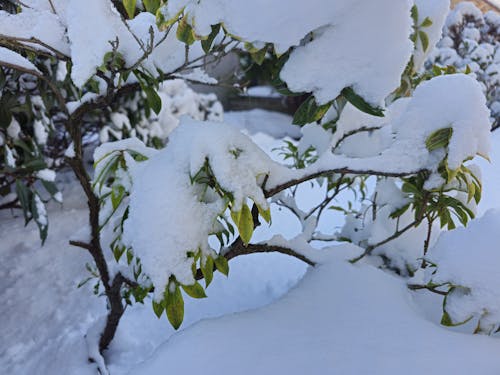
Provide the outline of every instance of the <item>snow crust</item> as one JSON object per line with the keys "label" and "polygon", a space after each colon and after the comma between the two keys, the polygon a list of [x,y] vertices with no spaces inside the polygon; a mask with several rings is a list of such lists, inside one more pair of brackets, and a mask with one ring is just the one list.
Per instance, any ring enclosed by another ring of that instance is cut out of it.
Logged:
{"label": "snow crust", "polygon": [[[151,358],[131,370],[130,374],[144,375],[166,371],[185,374],[198,373],[254,374],[258,373],[275,374],[335,373],[342,374],[429,374],[450,373],[464,375],[480,372],[485,375],[494,375],[500,366],[500,360],[495,353],[500,347],[500,343],[495,339],[479,336],[467,336],[440,328],[421,317],[410,299],[404,282],[371,266],[353,266],[344,260],[358,255],[361,249],[351,245],[329,248],[329,256],[324,256],[322,265],[309,272],[299,285],[280,300],[265,308],[201,322],[171,339],[160,347]],[[206,367],[216,358],[220,358],[221,353],[231,353],[222,359],[220,367]],[[196,360],[179,360],[179,358],[190,358],[196,352]],[[436,356],[436,348],[440,349]]]}

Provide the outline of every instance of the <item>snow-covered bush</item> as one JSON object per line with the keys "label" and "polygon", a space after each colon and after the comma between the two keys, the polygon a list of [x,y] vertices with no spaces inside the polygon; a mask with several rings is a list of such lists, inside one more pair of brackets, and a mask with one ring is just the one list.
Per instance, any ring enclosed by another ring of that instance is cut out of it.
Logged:
{"label": "snow-covered bush", "polygon": [[[305,17],[303,0],[245,1],[224,0],[114,1],[53,0],[22,3],[16,15],[0,11],[0,15],[0,66],[37,77],[36,81],[47,85],[55,100],[54,106],[71,144],[65,157],[88,198],[90,236],[69,242],[88,251],[95,262],[96,291],[107,296],[109,311],[98,345],[101,353],[109,346],[127,303],[142,302],[153,293],[153,309],[158,316],[164,312],[176,329],[183,321],[184,295],[202,299],[215,271],[229,273],[228,261],[240,255],[275,251],[295,257],[313,266],[318,262],[312,241],[350,240],[366,248],[363,257],[377,251],[391,259],[390,267],[415,269],[426,265],[415,261],[417,250],[401,255],[383,246],[416,227],[427,226],[413,241],[421,241],[421,257],[427,252],[434,223],[453,230],[456,219],[465,225],[475,214],[469,206],[480,199],[481,184],[476,171],[468,165],[470,160],[489,151],[489,114],[481,87],[472,77],[462,74],[445,75],[426,80],[413,80],[418,68],[438,40],[449,0],[356,0],[313,0]],[[174,82],[171,95],[163,82],[180,76],[208,80],[196,69],[238,47],[248,49],[258,62],[267,53],[279,62],[280,85],[289,93],[310,95],[295,113],[294,122],[303,127],[303,137],[298,145],[290,143],[281,150],[293,163],[292,167],[275,162],[243,134],[220,122],[174,119],[157,129],[152,111],[162,120],[162,110],[174,110],[211,120],[220,113],[186,108],[180,93],[191,94],[182,84]],[[134,137],[100,145],[94,153],[94,177],[89,177],[84,162],[84,126],[89,119],[108,119],[114,124],[100,134],[120,138],[134,135],[127,121],[135,111],[152,121],[134,132],[148,144],[152,137],[170,138],[165,148],[158,150]],[[271,220],[270,204],[288,207],[301,223],[304,232],[289,241],[278,235],[256,244],[251,241],[256,227]],[[319,205],[303,212],[294,198],[299,183],[318,179],[326,184],[326,195]],[[370,208],[340,207],[334,203],[343,191],[366,192],[368,179],[379,179]],[[324,212],[330,207],[350,214],[343,232],[321,233],[317,226]],[[46,55],[65,64],[73,92],[57,85],[57,78],[47,73],[36,55]],[[277,21],[294,27],[276,27]]]}
{"label": "snow-covered bush", "polygon": [[146,98],[137,93],[135,98],[123,102],[118,108],[118,112],[111,113],[109,124],[102,127],[99,133],[100,143],[132,137],[137,137],[147,144],[162,147],[171,131],[179,124],[179,118],[186,115],[198,120],[221,121],[223,117],[223,109],[215,94],[199,94],[192,90],[183,79],[176,79],[163,82],[159,85],[158,94],[162,103],[161,111],[157,114],[151,111],[147,113],[143,102]]}
{"label": "snow-covered bush", "polygon": [[433,64],[441,67],[452,66],[461,71],[470,70],[474,76],[481,84],[484,93],[487,99],[487,104],[491,111],[492,128],[495,129],[500,126],[500,15],[492,10],[484,14],[471,2],[461,2],[449,13],[443,32],[443,37],[439,42],[436,49],[432,52],[426,64],[427,69],[432,69]]}

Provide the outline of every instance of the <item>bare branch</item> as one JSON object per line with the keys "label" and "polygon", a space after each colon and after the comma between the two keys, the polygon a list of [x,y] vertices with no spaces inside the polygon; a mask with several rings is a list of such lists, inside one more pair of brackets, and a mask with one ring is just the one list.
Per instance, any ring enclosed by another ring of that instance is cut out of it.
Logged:
{"label": "bare branch", "polygon": [[3,41],[14,45],[19,48],[29,50],[37,53],[44,52],[37,49],[33,48],[24,43],[28,43],[38,45],[53,53],[58,58],[65,61],[69,61],[70,57],[66,55],[57,49],[53,47],[39,39],[34,37],[27,38],[8,36],[9,35],[0,34],[0,42]]}
{"label": "bare branch", "polygon": [[297,185],[304,182],[321,177],[336,173],[339,174],[368,175],[388,177],[405,177],[417,174],[426,171],[425,169],[413,171],[403,172],[388,172],[372,170],[354,170],[347,167],[340,168],[327,170],[318,171],[307,175],[302,177],[285,182],[270,189],[264,191],[265,197],[271,197],[286,189]]}
{"label": "bare branch", "polygon": [[394,234],[379,242],[375,244],[368,246],[363,253],[359,256],[349,261],[352,263],[356,263],[357,262],[367,255],[371,254],[372,251],[377,248],[397,238],[412,228],[420,224],[421,220],[415,220],[400,230],[397,230]]}
{"label": "bare branch", "polygon": [[275,252],[291,256],[296,258],[312,266],[317,264],[306,256],[295,251],[293,249],[280,246],[272,245],[268,245],[264,243],[260,244],[249,244],[245,246],[239,237],[227,250],[223,255],[228,261],[238,256],[251,254]]}

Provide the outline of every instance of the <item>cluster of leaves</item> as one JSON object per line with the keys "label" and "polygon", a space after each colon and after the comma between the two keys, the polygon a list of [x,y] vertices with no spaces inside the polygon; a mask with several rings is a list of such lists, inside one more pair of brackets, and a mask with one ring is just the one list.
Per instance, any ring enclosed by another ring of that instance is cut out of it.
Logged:
{"label": "cluster of leaves", "polygon": [[[411,177],[403,179],[402,190],[410,200],[407,204],[391,213],[391,218],[395,219],[400,217],[410,208],[414,211],[415,223],[420,224],[425,218],[431,226],[434,221],[439,220],[441,229],[446,226],[449,231],[456,228],[455,220],[466,226],[469,220],[474,218],[475,214],[469,205],[473,200],[477,206],[481,198],[482,185],[480,179],[464,164],[452,171],[448,166],[445,155],[438,170],[444,182],[438,188],[426,189],[425,185],[429,177],[427,172],[423,172]],[[447,149],[452,133],[452,128],[444,128],[431,133],[426,142],[426,148],[431,152],[443,148]],[[461,199],[460,194],[464,194],[467,199]]]}
{"label": "cluster of leaves", "polygon": [[[42,242],[46,239],[48,227],[44,203],[50,200],[61,201],[62,197],[55,184],[52,177],[63,162],[64,145],[68,143],[61,129],[58,114],[51,111],[54,106],[54,97],[50,95],[45,84],[28,75],[9,69],[0,67],[0,209],[10,209],[17,208],[22,209],[26,224],[33,219],[38,225]],[[47,59],[43,59],[48,63],[44,65],[49,75],[56,66]]]}
{"label": "cluster of leaves", "polygon": [[[392,94],[394,99],[410,96],[414,89],[421,83],[423,79],[421,76],[420,72],[416,71],[414,59],[412,57],[408,63],[402,75],[400,87]],[[413,22],[413,31],[410,37],[411,40],[414,44],[417,50],[419,42],[424,53],[428,51],[429,47],[429,37],[425,30],[433,24],[432,20],[427,16],[422,22],[419,22],[419,12],[417,7],[415,4],[411,10],[411,15]]]}
{"label": "cluster of leaves", "polygon": [[[124,222],[128,217],[130,188],[134,184],[129,171],[131,163],[138,163],[148,160],[146,156],[137,151],[129,149],[111,151],[95,162],[96,175],[93,184],[93,188],[100,198],[101,211],[107,214],[101,218],[100,232],[110,226],[113,236],[110,247],[116,261],[119,262],[126,256],[126,266],[130,268],[134,278],[134,283],[123,286],[122,295],[127,305],[132,303],[131,296],[138,302],[142,303],[147,295],[154,291],[154,287],[146,274],[142,270],[140,259],[135,255],[132,248],[126,246],[122,240]],[[217,223],[216,230],[211,234],[219,240],[221,250],[236,234],[235,227],[243,243],[248,244],[253,234],[254,226],[254,215],[248,205],[244,202],[240,207],[236,207],[232,193],[223,189],[217,181],[207,159],[203,166],[195,175],[191,176],[191,183],[197,187],[198,193],[197,200],[207,203],[219,198],[226,204],[216,219]],[[192,259],[192,272],[194,280],[205,279],[205,288],[197,281],[192,285],[183,285],[172,275],[161,300],[153,300],[153,310],[159,317],[165,312],[172,326],[177,329],[182,322],[184,314],[184,303],[182,291],[187,295],[193,298],[202,298],[206,297],[205,289],[210,285],[215,269],[227,276],[229,272],[228,260],[219,253],[213,252],[209,254],[203,253],[200,248],[186,253],[188,258]],[[265,208],[255,204],[257,212],[267,223],[271,220],[269,208]],[[240,157],[241,150],[235,149],[230,152],[236,158]],[[226,216],[226,211],[230,211],[230,215]],[[94,290],[99,290],[98,285]]]}

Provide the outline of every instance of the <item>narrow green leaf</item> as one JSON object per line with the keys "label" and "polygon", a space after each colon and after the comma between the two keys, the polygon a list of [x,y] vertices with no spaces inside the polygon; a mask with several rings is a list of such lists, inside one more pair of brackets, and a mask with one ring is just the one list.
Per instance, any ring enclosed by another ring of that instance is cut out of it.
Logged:
{"label": "narrow green leaf", "polygon": [[208,54],[210,52],[211,48],[216,36],[219,34],[221,25],[217,24],[218,25],[212,25],[212,29],[211,32],[205,40],[204,38],[201,42],[202,47],[204,52]]}
{"label": "narrow green leaf", "polygon": [[444,311],[442,316],[441,323],[443,325],[449,327],[454,327],[459,326],[465,324],[471,320],[472,318],[472,316],[461,322],[455,323],[454,323],[449,314],[445,311]]}
{"label": "narrow green leaf", "polygon": [[390,218],[395,219],[401,216],[409,209],[410,205],[410,202],[402,207],[395,210],[390,214]]}
{"label": "narrow green leaf", "polygon": [[467,187],[468,187],[468,192],[467,203],[468,203],[474,198],[475,194],[476,187],[475,183],[471,182],[473,183],[469,183]]}
{"label": "narrow green leaf", "polygon": [[193,29],[191,25],[189,25],[186,19],[186,17],[183,17],[179,23],[176,34],[178,40],[188,45],[190,45],[194,43],[196,39],[196,37]]}
{"label": "narrow green leaf", "polygon": [[214,260],[217,270],[226,276],[228,276],[229,271],[229,267],[227,259],[223,256],[219,256]]}
{"label": "narrow green leaf", "polygon": [[441,321],[441,325],[448,326],[446,327],[450,327],[454,326],[453,322],[450,316],[449,315],[446,311],[444,311],[442,317]]}
{"label": "narrow green leaf", "polygon": [[241,210],[239,211],[231,211],[231,217],[234,223],[237,227],[239,227],[239,223],[241,216]]}
{"label": "narrow green leaf", "polygon": [[153,110],[156,114],[160,113],[162,107],[162,103],[161,99],[157,93],[153,88],[147,86],[143,86],[143,89],[146,95],[147,102],[148,104]]}
{"label": "narrow green leaf", "polygon": [[253,234],[254,226],[252,214],[250,209],[247,204],[243,204],[241,214],[240,220],[238,225],[238,229],[240,236],[242,240],[245,245],[249,243]]}
{"label": "narrow green leaf", "polygon": [[155,15],[160,6],[160,0],[143,0],[143,3],[145,7],[146,11],[147,11]]}
{"label": "narrow green leaf", "polygon": [[134,17],[136,6],[136,0],[122,0],[123,4],[129,18],[130,19],[132,19]]}
{"label": "narrow green leaf", "polygon": [[182,285],[182,288],[190,297],[198,299],[205,298],[207,297],[204,288],[197,282],[196,282],[192,285]]}
{"label": "narrow green leaf", "polygon": [[420,26],[423,27],[428,27],[432,26],[433,22],[432,21],[429,17],[426,17],[423,22],[422,22]]}
{"label": "narrow green leaf", "polygon": [[383,109],[378,107],[373,106],[367,102],[360,95],[356,94],[352,87],[347,87],[342,90],[342,94],[346,100],[354,106],[361,111],[374,116],[380,117],[384,117]]}
{"label": "narrow green leaf", "polygon": [[477,205],[480,202],[482,193],[482,189],[481,186],[477,186],[474,193],[474,199]]}
{"label": "narrow green leaf", "polygon": [[20,180],[16,180],[16,193],[22,208],[25,221],[25,226],[32,219],[30,210],[31,206],[32,193]]}
{"label": "narrow green leaf", "polygon": [[269,207],[265,210],[259,205],[257,205],[258,210],[261,217],[268,223],[272,222],[271,221],[271,212]]}
{"label": "narrow green leaf", "polygon": [[207,257],[204,262],[204,264],[202,261],[201,270],[205,280],[205,284],[207,288],[213,279],[214,262],[212,258],[211,257]]}
{"label": "narrow green leaf", "polygon": [[413,5],[412,9],[411,7],[411,16],[413,20],[415,25],[418,23],[419,13],[418,14],[418,9],[416,5]]}
{"label": "narrow green leaf", "polygon": [[425,52],[428,50],[429,46],[429,39],[427,33],[426,33],[423,31],[419,31],[419,37],[421,41],[423,49],[424,53]]}
{"label": "narrow green leaf", "polygon": [[402,186],[402,191],[405,193],[417,195],[421,195],[421,191],[414,185],[408,182],[404,182]]}
{"label": "narrow green leaf", "polygon": [[324,116],[331,106],[332,104],[331,102],[323,105],[318,106],[314,97],[310,96],[308,99],[303,102],[297,110],[294,115],[293,124],[302,126],[320,120]]}
{"label": "narrow green leaf", "polygon": [[160,318],[164,310],[164,307],[162,303],[157,303],[157,302],[153,300],[152,303],[153,310],[155,314],[158,318]]}
{"label": "narrow green leaf", "polygon": [[268,49],[266,45],[265,47],[255,52],[251,52],[250,55],[255,63],[259,65],[262,65],[263,61],[264,62],[267,52]]}
{"label": "narrow green leaf", "polygon": [[116,210],[117,208],[120,204],[123,198],[125,192],[125,188],[123,186],[119,185],[115,185],[112,187],[111,198],[111,199],[113,210]]}
{"label": "narrow green leaf", "polygon": [[426,147],[429,151],[433,151],[440,148],[444,148],[448,146],[450,140],[453,133],[453,128],[443,128],[434,132],[427,138],[426,143]]}
{"label": "narrow green leaf", "polygon": [[166,303],[166,314],[169,321],[176,331],[182,323],[184,316],[184,301],[180,289],[177,284],[173,293],[167,290]]}

